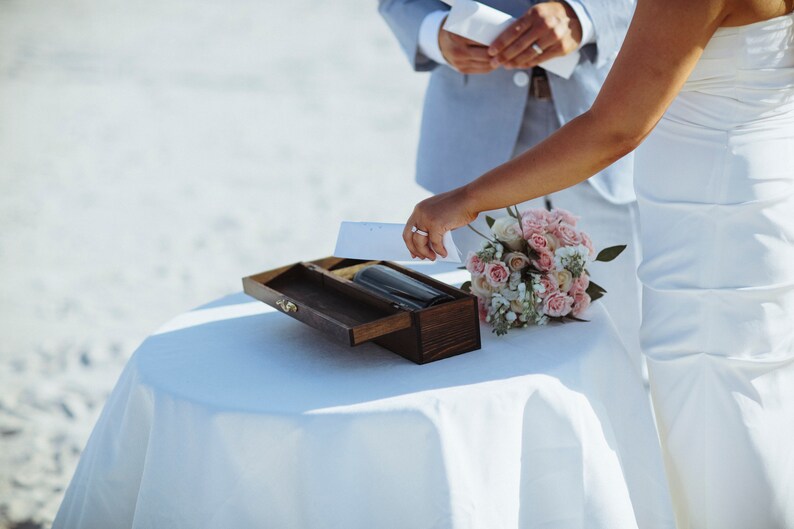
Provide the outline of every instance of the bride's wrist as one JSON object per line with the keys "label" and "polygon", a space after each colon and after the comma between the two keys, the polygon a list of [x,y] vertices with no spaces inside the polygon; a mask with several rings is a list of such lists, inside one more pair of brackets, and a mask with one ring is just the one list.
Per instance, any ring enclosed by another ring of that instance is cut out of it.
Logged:
{"label": "bride's wrist", "polygon": [[483,211],[480,206],[478,199],[481,196],[477,193],[476,186],[476,181],[463,186],[458,190],[460,203],[465,211],[471,215],[476,216]]}

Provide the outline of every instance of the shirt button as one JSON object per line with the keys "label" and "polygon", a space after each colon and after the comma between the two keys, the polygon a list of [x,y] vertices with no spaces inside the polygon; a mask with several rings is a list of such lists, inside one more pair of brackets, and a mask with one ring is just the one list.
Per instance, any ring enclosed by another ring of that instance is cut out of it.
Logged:
{"label": "shirt button", "polygon": [[523,71],[519,71],[514,74],[513,79],[514,84],[518,87],[524,87],[528,86],[530,79],[529,75]]}

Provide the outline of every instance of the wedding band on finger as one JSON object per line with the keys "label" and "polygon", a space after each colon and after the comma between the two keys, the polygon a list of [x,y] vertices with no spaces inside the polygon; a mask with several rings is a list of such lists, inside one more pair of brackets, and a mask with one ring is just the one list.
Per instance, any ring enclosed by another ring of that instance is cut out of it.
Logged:
{"label": "wedding band on finger", "polygon": [[543,54],[545,52],[544,51],[537,43],[533,43],[531,46],[532,49],[539,55]]}
{"label": "wedding band on finger", "polygon": [[419,229],[415,226],[412,226],[411,231],[412,232],[424,237],[428,237],[429,233],[425,231]]}

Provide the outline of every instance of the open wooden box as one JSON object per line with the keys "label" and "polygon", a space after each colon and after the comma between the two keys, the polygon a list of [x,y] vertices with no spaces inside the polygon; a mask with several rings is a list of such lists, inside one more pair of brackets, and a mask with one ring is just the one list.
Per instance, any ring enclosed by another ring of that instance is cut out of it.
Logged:
{"label": "open wooden box", "polygon": [[[331,257],[309,262],[302,262],[243,278],[243,286],[246,293],[315,328],[323,331],[341,343],[353,346],[368,342],[374,342],[418,364],[422,364],[479,349],[481,345],[477,302],[476,298],[458,289],[388,261],[364,261]],[[390,301],[354,283],[351,279],[355,271],[368,264],[380,264],[388,266],[450,295],[454,300],[420,310],[411,310]]]}

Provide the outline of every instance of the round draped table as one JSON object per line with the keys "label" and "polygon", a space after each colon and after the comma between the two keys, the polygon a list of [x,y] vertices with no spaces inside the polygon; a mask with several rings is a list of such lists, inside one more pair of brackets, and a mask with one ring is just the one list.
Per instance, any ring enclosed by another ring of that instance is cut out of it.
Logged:
{"label": "round draped table", "polygon": [[[238,293],[179,316],[146,340],[131,358],[99,418],[57,515],[54,528],[275,528],[405,529],[448,528],[640,529],[674,527],[648,396],[606,313],[597,302],[586,316],[592,321],[519,330],[499,339],[483,326],[483,349],[420,367],[374,344],[351,348],[330,343],[323,334]],[[437,265],[420,269],[452,282],[462,279],[447,266]]]}

